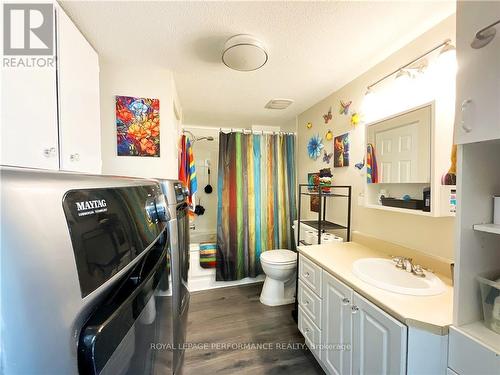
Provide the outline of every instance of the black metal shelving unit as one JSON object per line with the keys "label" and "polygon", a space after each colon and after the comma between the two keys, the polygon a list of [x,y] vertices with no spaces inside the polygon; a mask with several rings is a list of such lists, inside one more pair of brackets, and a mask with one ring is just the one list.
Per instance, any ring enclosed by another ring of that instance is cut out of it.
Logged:
{"label": "black metal shelving unit", "polygon": [[[297,228],[297,246],[302,245],[309,245],[300,240],[300,224],[303,223],[318,230],[318,244],[321,244],[321,233],[330,230],[346,230],[346,241],[349,242],[351,237],[351,214],[352,192],[352,186],[346,185],[337,186],[333,185],[323,186],[319,186],[307,184],[299,184],[299,192]],[[327,206],[327,198],[347,198],[347,224],[345,225],[326,220]],[[317,220],[301,220],[301,202],[303,196],[319,196],[320,202]],[[345,194],[322,192],[325,188],[346,190]],[[310,191],[311,187],[313,189],[319,189],[316,191]],[[305,187],[308,191],[302,191]]]}
{"label": "black metal shelving unit", "polygon": [[[321,234],[327,231],[334,230],[346,230],[346,240],[348,243],[351,239],[351,214],[352,192],[352,186],[346,185],[328,185],[320,186],[308,184],[299,184],[298,195],[298,210],[297,227],[294,229],[297,230],[297,246],[304,245],[311,245],[300,239],[300,233],[301,223],[310,226],[318,231],[318,244],[321,244]],[[347,198],[347,222],[345,225],[326,220],[327,208],[327,198]],[[320,202],[317,220],[301,220],[301,202],[303,196],[319,196]],[[298,300],[297,296],[298,288],[298,272],[299,254],[297,250],[296,294],[295,309],[291,312],[296,323],[298,319]],[[337,194],[338,189],[346,190],[345,194]],[[324,192],[325,187],[335,191],[335,192]],[[317,189],[317,191],[311,191],[311,189]],[[303,191],[305,187],[307,191]]]}

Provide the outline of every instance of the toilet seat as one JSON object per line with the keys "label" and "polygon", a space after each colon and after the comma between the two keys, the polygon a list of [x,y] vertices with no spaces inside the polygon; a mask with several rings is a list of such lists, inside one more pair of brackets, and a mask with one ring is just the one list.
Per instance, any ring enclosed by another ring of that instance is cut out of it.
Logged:
{"label": "toilet seat", "polygon": [[262,253],[260,257],[261,261],[270,264],[283,265],[292,264],[296,263],[297,257],[296,253],[292,251],[283,249],[277,250],[269,250]]}

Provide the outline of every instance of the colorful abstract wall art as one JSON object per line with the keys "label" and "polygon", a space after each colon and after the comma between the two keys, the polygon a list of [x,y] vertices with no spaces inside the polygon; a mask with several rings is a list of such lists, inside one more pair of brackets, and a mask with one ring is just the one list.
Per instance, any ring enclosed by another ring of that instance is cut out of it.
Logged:
{"label": "colorful abstract wall art", "polygon": [[140,98],[124,96],[116,96],[116,115],[117,137],[117,152],[118,156],[137,156],[160,157],[160,132],[159,109],[159,99]]}
{"label": "colorful abstract wall art", "polygon": [[350,146],[349,137],[349,133],[345,133],[345,134],[338,136],[334,138],[334,167],[344,167],[349,166],[349,150]]}

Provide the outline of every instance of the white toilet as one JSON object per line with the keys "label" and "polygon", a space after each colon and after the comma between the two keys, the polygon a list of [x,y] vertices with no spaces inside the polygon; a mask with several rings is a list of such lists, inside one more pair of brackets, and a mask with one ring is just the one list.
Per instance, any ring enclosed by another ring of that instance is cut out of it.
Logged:
{"label": "white toilet", "polygon": [[296,280],[295,280],[297,261],[297,254],[292,250],[269,250],[262,253],[260,257],[261,264],[266,276],[260,298],[261,303],[270,306],[275,306],[293,303],[295,299]]}

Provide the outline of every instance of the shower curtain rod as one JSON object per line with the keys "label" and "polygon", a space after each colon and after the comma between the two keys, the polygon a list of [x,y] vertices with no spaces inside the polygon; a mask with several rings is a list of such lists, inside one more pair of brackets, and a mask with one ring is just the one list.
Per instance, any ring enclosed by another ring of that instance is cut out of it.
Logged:
{"label": "shower curtain rod", "polygon": [[190,131],[186,129],[202,129],[217,130],[220,132],[240,132],[244,134],[271,134],[269,135],[275,134],[292,135],[296,135],[296,132],[286,132],[282,131],[276,132],[274,131],[256,130],[245,128],[232,128],[210,127],[201,127],[203,126],[195,127],[191,127],[187,126],[187,127],[182,129],[183,133],[184,131],[188,132]]}

